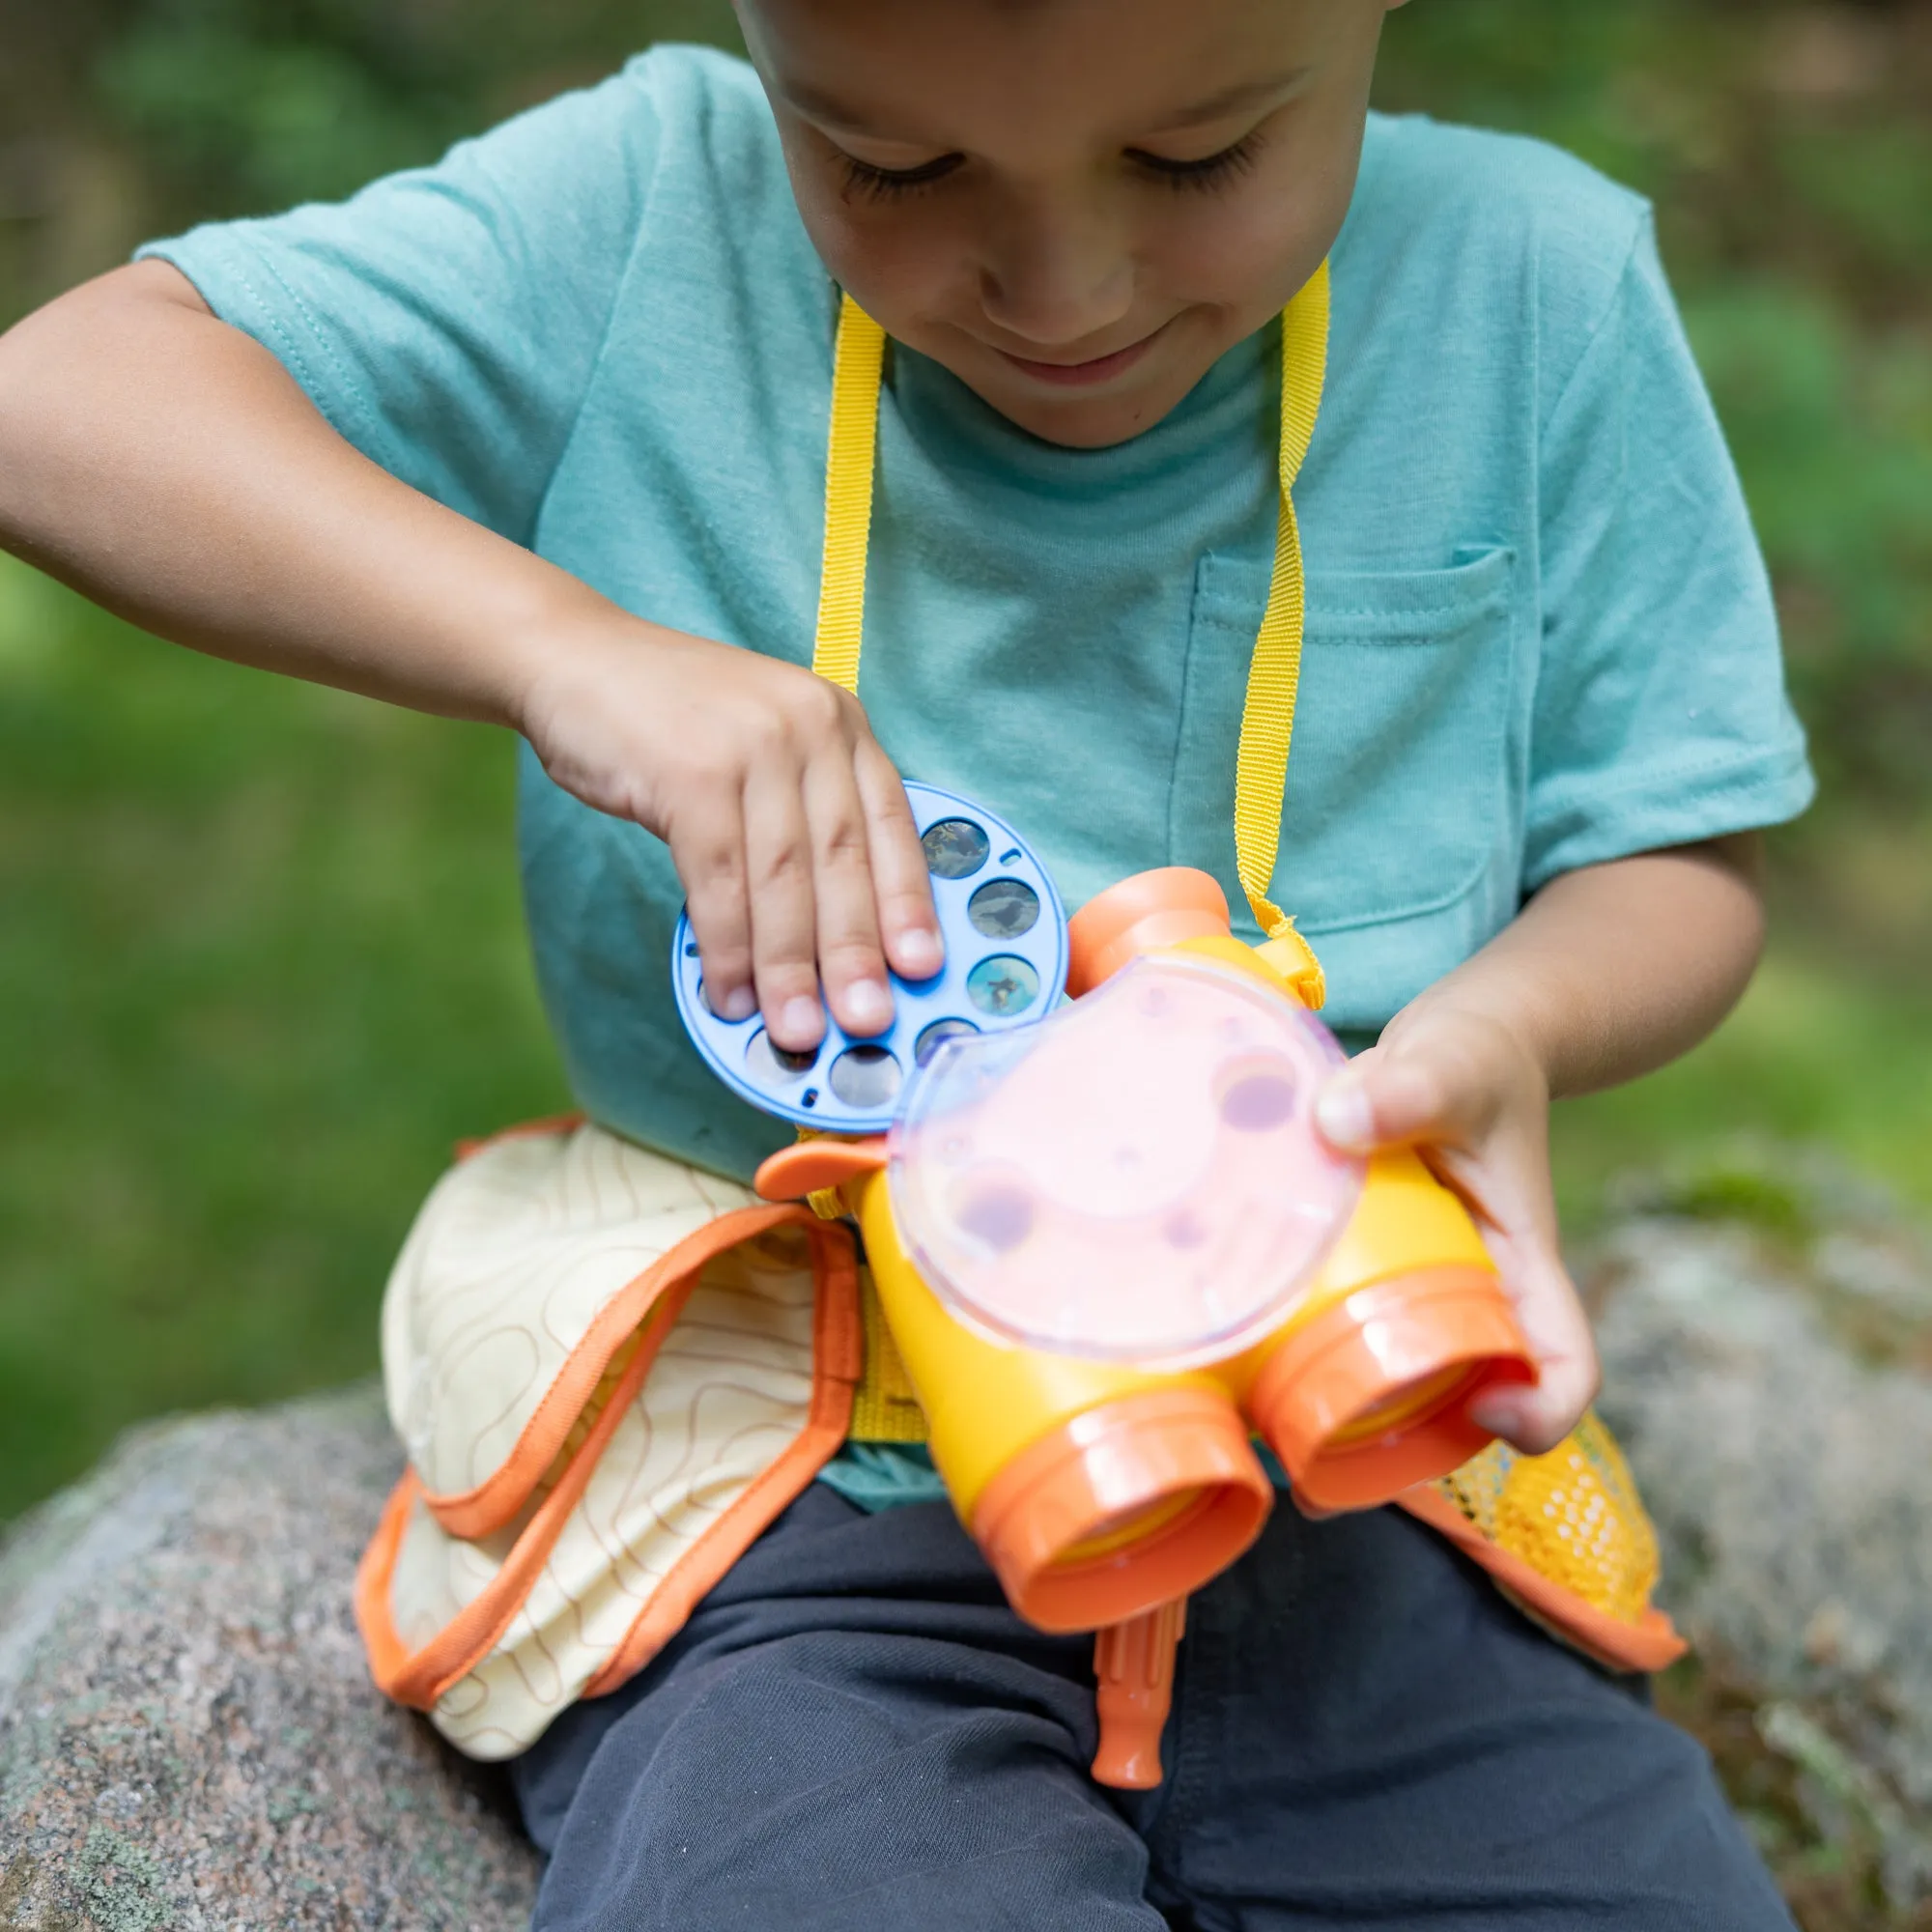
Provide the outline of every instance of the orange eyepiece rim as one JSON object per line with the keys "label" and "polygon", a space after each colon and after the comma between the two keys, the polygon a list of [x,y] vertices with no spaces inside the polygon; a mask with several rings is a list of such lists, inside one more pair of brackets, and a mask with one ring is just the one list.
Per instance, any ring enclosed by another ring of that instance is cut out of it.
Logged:
{"label": "orange eyepiece rim", "polygon": [[1447,1475],[1482,1451],[1492,1438],[1467,1418],[1468,1404],[1480,1390],[1498,1382],[1534,1383],[1537,1370],[1495,1273],[1480,1267],[1460,1264],[1400,1276],[1358,1291],[1288,1334],[1261,1372],[1249,1402],[1255,1423],[1281,1460],[1299,1497],[1319,1511],[1353,1510],[1387,1504],[1414,1485]]}
{"label": "orange eyepiece rim", "polygon": [[1218,1392],[1183,1386],[1152,1389],[1105,1403],[1058,1426],[1015,1457],[986,1485],[974,1509],[970,1527],[1018,1615],[1041,1630],[1060,1633],[1100,1630],[1191,1594],[1237,1559],[1256,1539],[1272,1507],[1272,1489],[1236,1407]]}

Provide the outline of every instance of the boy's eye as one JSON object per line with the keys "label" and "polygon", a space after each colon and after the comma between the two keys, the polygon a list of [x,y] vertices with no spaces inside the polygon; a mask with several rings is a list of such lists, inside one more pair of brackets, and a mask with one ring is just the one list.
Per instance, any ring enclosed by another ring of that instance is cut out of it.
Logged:
{"label": "boy's eye", "polygon": [[1258,129],[1230,146],[1211,155],[1192,159],[1177,159],[1141,150],[1128,150],[1128,157],[1137,167],[1177,188],[1216,186],[1250,169],[1263,141]]}
{"label": "boy's eye", "polygon": [[909,169],[885,168],[848,155],[843,156],[848,190],[875,200],[907,193],[931,185],[951,174],[963,162],[964,156],[951,152]]}
{"label": "boy's eye", "polygon": [[[1126,151],[1128,159],[1138,168],[1176,188],[1207,188],[1218,185],[1249,169],[1264,140],[1260,129],[1214,154],[1197,158],[1178,159],[1136,149]],[[948,177],[964,164],[965,156],[957,152],[948,153],[910,168],[889,168],[840,152],[848,191],[874,200],[908,194],[931,185]]]}

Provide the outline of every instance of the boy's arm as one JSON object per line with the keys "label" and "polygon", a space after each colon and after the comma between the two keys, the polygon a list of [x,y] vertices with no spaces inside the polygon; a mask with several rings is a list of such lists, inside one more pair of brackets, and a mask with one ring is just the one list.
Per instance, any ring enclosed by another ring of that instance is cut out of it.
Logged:
{"label": "boy's arm", "polygon": [[639,620],[569,575],[397,480],[339,438],[272,354],[213,317],[189,281],[164,263],[126,268],[61,298],[0,338],[0,543],[148,629],[203,651],[440,714],[508,724],[528,737],[554,778],[590,806],[635,820],[667,840],[685,883],[716,1003],[734,1017],[760,1006],[779,1044],[809,1048],[823,1033],[818,985],[849,1031],[876,1031],[890,1013],[880,952],[911,978],[940,963],[925,870],[902,789],[855,700],[801,668]]}
{"label": "boy's arm", "polygon": [[1597,1391],[1599,1369],[1588,1322],[1560,1256],[1548,1145],[1548,1102],[1634,1079],[1683,1053],[1710,1033],[1742,994],[1762,950],[1761,840],[1743,835],[1583,868],[1551,880],[1488,948],[1417,998],[1323,1094],[1319,1115],[1327,1138],[1350,1150],[1416,1143],[1475,1210],[1543,1373],[1537,1388],[1497,1390],[1476,1406],[1475,1419],[1531,1454],[1550,1450],[1575,1427]]}
{"label": "boy's arm", "polygon": [[277,359],[252,338],[215,320],[185,277],[159,261],[104,275],[29,317],[0,341],[0,542],[146,629],[206,652],[445,715],[514,724],[529,667],[521,637],[559,625],[614,621],[620,615],[565,574],[399,482],[336,435]]}

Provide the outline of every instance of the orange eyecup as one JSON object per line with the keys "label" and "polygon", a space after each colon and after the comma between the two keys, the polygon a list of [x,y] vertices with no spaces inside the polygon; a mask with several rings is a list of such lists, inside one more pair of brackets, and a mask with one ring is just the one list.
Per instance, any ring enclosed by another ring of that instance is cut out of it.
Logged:
{"label": "orange eyecup", "polygon": [[1511,1308],[1492,1271],[1460,1264],[1419,1271],[1363,1288],[1289,1333],[1261,1372],[1249,1402],[1249,1413],[1286,1468],[1298,1497],[1318,1511],[1344,1511],[1381,1506],[1415,1485],[1448,1474],[1484,1449],[1492,1438],[1467,1418],[1468,1402],[1482,1389],[1500,1382],[1534,1383],[1537,1373]]}
{"label": "orange eyecup", "polygon": [[984,1488],[973,1512],[971,1529],[1018,1615],[1045,1632],[1101,1631],[1185,1597],[1233,1563],[1255,1541],[1272,1507],[1272,1491],[1235,1406],[1215,1391],[1182,1386],[1154,1388],[1101,1405],[1061,1424],[1010,1461]]}
{"label": "orange eyecup", "polygon": [[1092,900],[1069,922],[1068,995],[1077,998],[1102,983],[1135,958],[1201,937],[1230,937],[1232,929],[1225,894],[1213,876],[1189,867],[1151,870],[1124,880]]}

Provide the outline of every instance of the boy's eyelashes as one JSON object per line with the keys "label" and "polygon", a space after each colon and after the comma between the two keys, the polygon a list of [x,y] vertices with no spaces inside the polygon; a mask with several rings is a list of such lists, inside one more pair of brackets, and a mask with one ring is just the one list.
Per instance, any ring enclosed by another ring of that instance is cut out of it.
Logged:
{"label": "boy's eyelashes", "polygon": [[[1178,159],[1136,149],[1125,150],[1124,156],[1135,168],[1176,189],[1215,187],[1251,169],[1264,137],[1258,128],[1224,149],[1199,158]],[[838,151],[845,169],[847,191],[872,201],[906,195],[937,184],[964,165],[966,156],[958,152],[945,154],[911,168],[893,170]]]}
{"label": "boy's eyelashes", "polygon": [[940,181],[963,164],[965,156],[957,153],[945,154],[910,169],[889,169],[839,152],[846,170],[848,190],[873,200],[911,192]]}
{"label": "boy's eyelashes", "polygon": [[1127,157],[1137,166],[1177,188],[1215,186],[1250,170],[1264,139],[1258,128],[1233,144],[1209,156],[1188,159],[1177,159],[1139,150],[1127,150]]}

